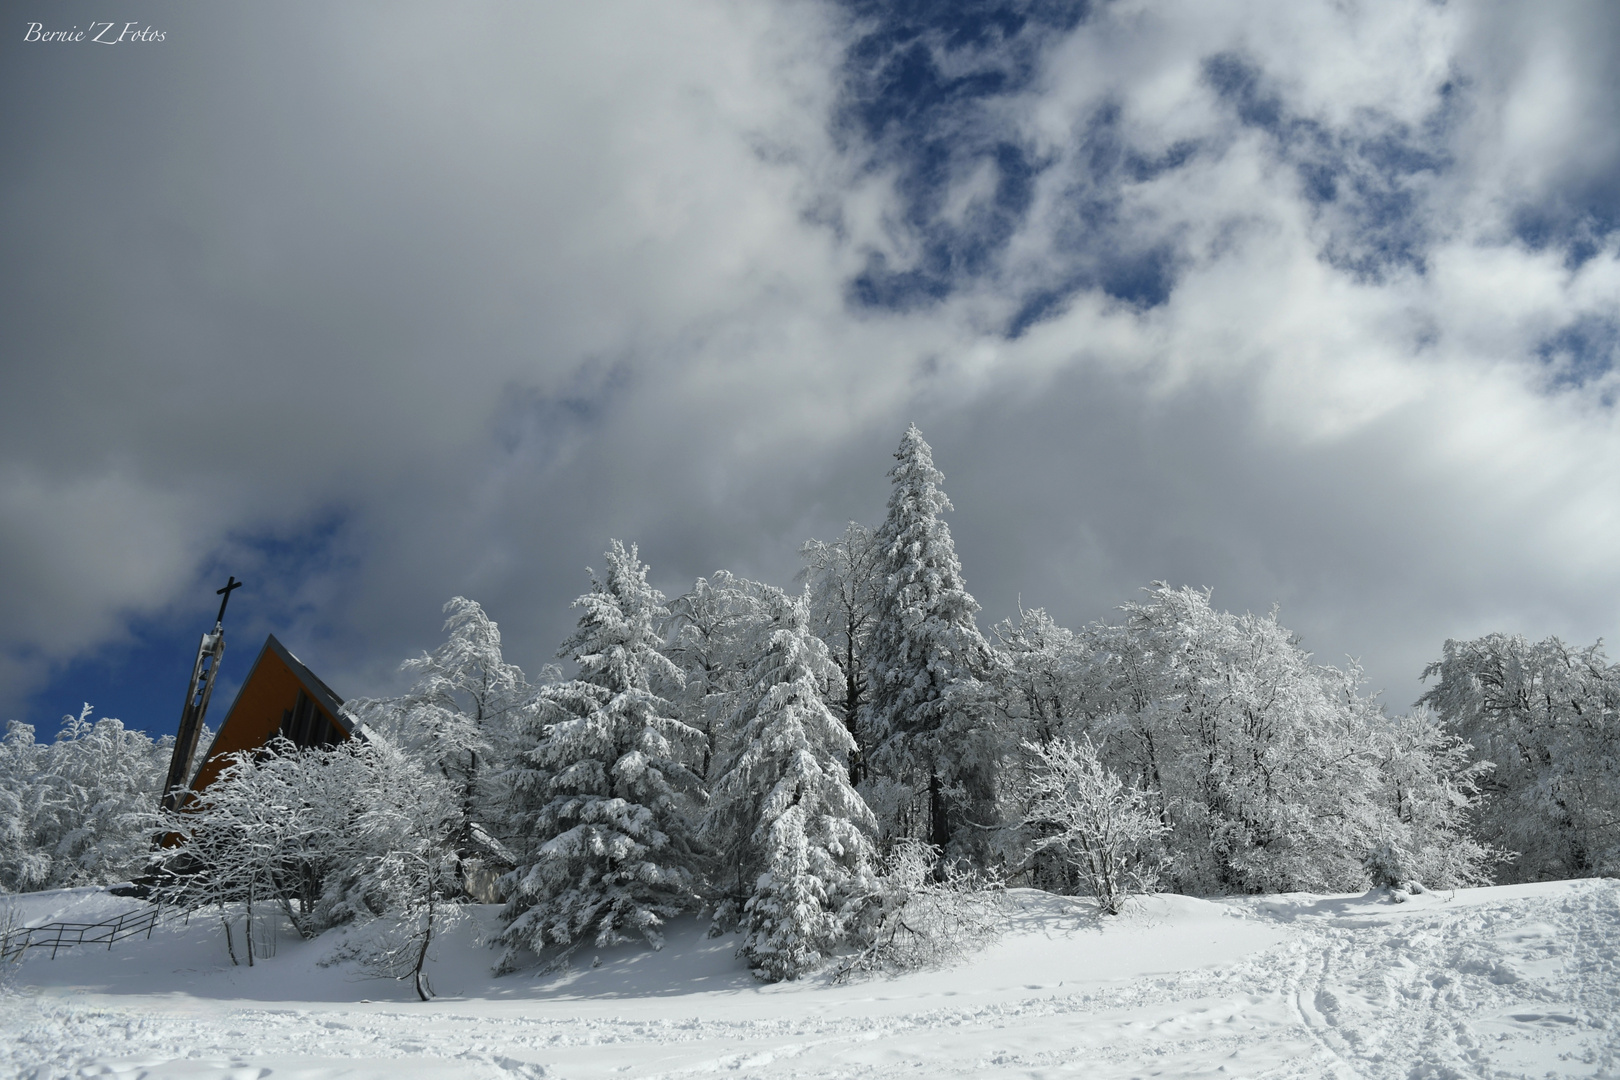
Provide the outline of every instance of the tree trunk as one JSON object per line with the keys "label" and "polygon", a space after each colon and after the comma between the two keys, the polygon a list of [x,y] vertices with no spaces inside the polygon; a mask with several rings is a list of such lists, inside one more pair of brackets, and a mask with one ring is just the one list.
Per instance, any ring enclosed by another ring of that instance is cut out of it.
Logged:
{"label": "tree trunk", "polygon": [[434,927],[434,902],[430,894],[427,907],[425,924],[422,932],[420,945],[413,970],[414,985],[421,1001],[426,1002],[431,998],[431,987],[428,985],[424,970]]}
{"label": "tree trunk", "polygon": [[930,843],[943,854],[950,840],[950,831],[942,780],[936,772],[930,776],[929,786],[930,806]]}

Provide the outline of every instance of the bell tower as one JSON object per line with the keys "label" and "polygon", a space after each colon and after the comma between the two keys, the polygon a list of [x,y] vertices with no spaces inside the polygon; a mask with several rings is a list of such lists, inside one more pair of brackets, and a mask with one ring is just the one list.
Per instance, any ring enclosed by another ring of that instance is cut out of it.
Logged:
{"label": "bell tower", "polygon": [[225,586],[215,592],[222,600],[213,631],[202,634],[182,712],[172,757],[160,805],[165,810],[177,809],[184,795],[203,722],[225,647],[222,621],[231,592],[243,585],[231,575]]}

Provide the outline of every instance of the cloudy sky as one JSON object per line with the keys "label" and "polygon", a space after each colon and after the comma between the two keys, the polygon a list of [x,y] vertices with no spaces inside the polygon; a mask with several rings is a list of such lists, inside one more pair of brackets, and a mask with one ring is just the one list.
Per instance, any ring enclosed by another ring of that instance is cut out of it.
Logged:
{"label": "cloudy sky", "polygon": [[[532,672],[551,659],[609,536],[635,542],[666,593],[720,567],[788,585],[802,540],[881,520],[891,455],[908,420],[923,428],[957,509],[949,518],[984,627],[1032,605],[1073,626],[1105,617],[1154,578],[1212,588],[1217,607],[1280,613],[1324,663],[1358,657],[1393,708],[1405,709],[1444,639],[1500,630],[1590,642],[1620,625],[1620,9],[1612,4],[1337,0],[974,3],[708,0],[537,4],[37,3],[10,8],[0,50],[0,715],[47,726],[82,702],[155,733],[173,730],[194,648],[228,573],[249,583],[231,599],[224,693],[273,631],[344,696],[390,690],[399,660],[439,641],[440,604],[459,593],[481,601],[503,628],[510,658]],[[163,40],[92,43],[105,21],[130,22]],[[86,41],[32,41],[32,22]]]}

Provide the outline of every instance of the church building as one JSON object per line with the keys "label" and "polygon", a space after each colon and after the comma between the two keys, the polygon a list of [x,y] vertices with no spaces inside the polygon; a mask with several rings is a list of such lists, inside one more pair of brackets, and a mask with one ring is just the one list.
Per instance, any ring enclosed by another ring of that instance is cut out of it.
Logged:
{"label": "church building", "polygon": [[342,700],[273,635],[269,635],[188,787],[192,794],[206,789],[225,767],[231,754],[262,747],[278,734],[300,747],[331,747],[355,735],[355,725],[342,711]]}

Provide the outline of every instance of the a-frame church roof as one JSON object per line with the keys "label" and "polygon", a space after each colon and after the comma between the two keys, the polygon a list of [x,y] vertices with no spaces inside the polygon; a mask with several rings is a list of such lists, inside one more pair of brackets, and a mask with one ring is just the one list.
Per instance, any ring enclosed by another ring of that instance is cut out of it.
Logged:
{"label": "a-frame church roof", "polygon": [[342,700],[274,637],[269,635],[188,788],[200,792],[217,778],[230,754],[258,749],[280,733],[299,746],[330,746],[353,736],[355,724],[342,713]]}

